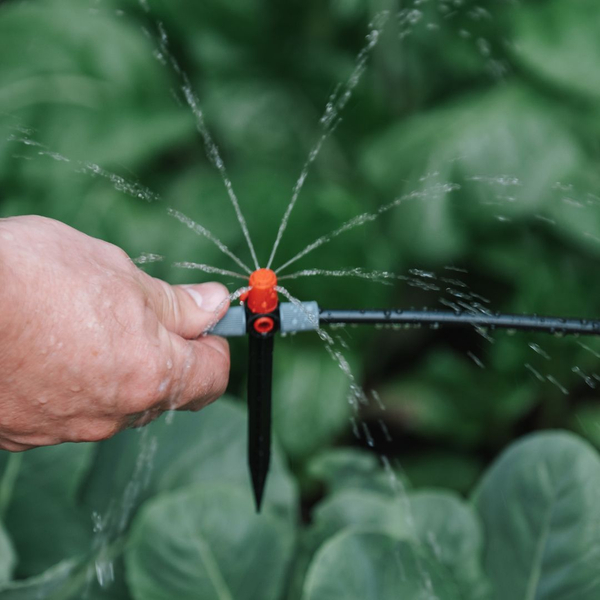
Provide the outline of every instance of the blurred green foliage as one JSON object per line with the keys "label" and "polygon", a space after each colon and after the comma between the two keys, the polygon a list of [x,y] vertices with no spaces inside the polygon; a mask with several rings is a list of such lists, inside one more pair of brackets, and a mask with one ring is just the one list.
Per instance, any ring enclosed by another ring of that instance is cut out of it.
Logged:
{"label": "blurred green foliage", "polygon": [[[261,261],[265,263],[303,163],[320,134],[319,119],[331,92],[350,75],[375,15],[386,9],[391,15],[339,124],[313,165],[275,260],[277,265],[349,219],[410,196],[379,219],[349,231],[297,263],[298,268],[386,270],[404,276],[389,286],[343,278],[305,278],[286,282],[292,294],[330,308],[426,306],[596,317],[600,283],[594,276],[600,257],[600,99],[598,15],[594,0],[507,0],[484,4],[469,0],[348,0],[272,2],[149,0],[149,13],[135,0],[14,0],[0,5],[0,215],[44,214],[123,247],[133,258],[149,252],[165,258],[142,268],[173,283],[207,279],[171,265],[188,260],[232,269],[229,259],[165,212],[170,205],[209,229],[246,261],[249,255],[219,175],[209,162],[174,71],[159,48],[157,23],[167,32],[171,52],[188,74],[236,189]],[[573,428],[598,448],[598,340],[469,331],[347,329],[338,333],[358,380],[382,398],[363,407],[358,421],[347,404],[347,382],[316,339],[302,335],[277,341],[275,388],[276,449],[263,524],[252,517],[244,454],[244,415],[238,401],[154,424],[142,433],[126,432],[103,444],[40,449],[19,457],[2,456],[0,554],[0,598],[73,597],[98,598],[304,598],[370,598],[360,587],[367,580],[378,581],[375,598],[417,595],[422,579],[397,580],[398,571],[382,572],[382,556],[394,555],[411,573],[427,574],[440,598],[483,597],[493,588],[500,599],[519,595],[538,528],[516,531],[518,565],[506,563],[506,525],[536,521],[526,510],[544,505],[554,470],[569,470],[553,452],[573,452],[584,465],[573,470],[565,512],[581,507],[579,522],[595,522],[583,474],[597,482],[597,458],[589,447],[565,434],[535,438],[509,450],[478,486],[473,505],[455,495],[470,492],[488,462],[523,432],[554,427]],[[234,342],[231,395],[244,397],[245,346]],[[584,565],[574,581],[567,572],[564,584],[578,598],[594,597],[597,590],[580,591],[588,575]],[[589,552],[584,533],[573,531],[567,563]],[[142,186],[130,194],[119,181],[93,173],[92,164]],[[495,493],[516,485],[507,506],[495,507]],[[147,187],[162,199],[149,203],[136,192]],[[249,580],[248,572],[261,573],[268,563],[273,578]],[[509,464],[511,460],[530,467],[531,479]],[[390,461],[384,470],[371,444]],[[413,531],[406,532],[406,514],[414,515]],[[134,520],[129,547],[121,548]],[[454,491],[419,491],[433,485]]]}

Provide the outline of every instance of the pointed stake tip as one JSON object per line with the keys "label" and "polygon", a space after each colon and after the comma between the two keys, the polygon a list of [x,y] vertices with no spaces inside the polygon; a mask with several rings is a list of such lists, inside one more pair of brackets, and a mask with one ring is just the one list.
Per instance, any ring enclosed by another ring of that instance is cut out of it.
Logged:
{"label": "pointed stake tip", "polygon": [[258,514],[262,513],[261,512],[261,510],[263,498],[263,490],[264,486],[259,486],[261,487],[254,487],[254,496],[256,512]]}

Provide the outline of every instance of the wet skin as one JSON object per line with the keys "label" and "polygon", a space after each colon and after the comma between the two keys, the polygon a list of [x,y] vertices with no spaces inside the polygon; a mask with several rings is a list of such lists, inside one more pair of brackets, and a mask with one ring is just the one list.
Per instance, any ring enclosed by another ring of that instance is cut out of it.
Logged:
{"label": "wet skin", "polygon": [[59,222],[36,216],[0,219],[0,270],[2,285],[0,299],[0,448],[13,451],[66,442],[96,441],[108,438],[126,427],[145,424],[167,410],[199,410],[223,394],[229,376],[229,350],[226,340],[213,336],[201,336],[202,332],[224,314],[228,307],[226,287],[213,283],[185,286],[172,286],[141,271],[120,248],[86,235]]}

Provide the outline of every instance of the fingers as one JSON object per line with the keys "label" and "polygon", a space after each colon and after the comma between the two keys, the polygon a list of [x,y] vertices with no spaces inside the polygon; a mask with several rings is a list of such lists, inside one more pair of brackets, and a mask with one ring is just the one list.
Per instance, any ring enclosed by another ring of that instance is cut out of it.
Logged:
{"label": "fingers", "polygon": [[195,339],[221,319],[229,308],[228,292],[227,288],[220,284],[211,282],[203,284],[180,286],[171,286],[162,280],[154,279],[151,291],[151,301],[160,322],[165,326],[167,330],[186,339]]}
{"label": "fingers", "polygon": [[230,365],[229,345],[225,339],[214,336],[209,336],[194,340],[186,340],[172,334],[172,344],[174,371],[173,385],[169,391],[168,405],[165,409],[190,410],[199,410],[225,393],[228,382]]}
{"label": "fingers", "polygon": [[229,293],[225,286],[215,283],[180,286],[172,286],[161,280],[147,277],[143,279],[150,306],[159,321],[161,356],[160,364],[170,366],[163,368],[154,387],[158,393],[151,391],[145,397],[150,400],[134,421],[133,426],[140,426],[154,419],[163,411],[176,409],[198,410],[222,395],[227,387],[230,366],[229,347],[225,339],[214,336],[202,336],[202,334],[224,316],[229,306]]}

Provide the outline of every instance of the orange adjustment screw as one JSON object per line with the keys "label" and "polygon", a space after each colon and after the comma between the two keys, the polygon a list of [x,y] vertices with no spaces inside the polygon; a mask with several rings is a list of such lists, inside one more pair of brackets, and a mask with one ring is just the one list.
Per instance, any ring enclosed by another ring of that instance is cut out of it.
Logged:
{"label": "orange adjustment screw", "polygon": [[[258,314],[274,312],[278,305],[278,297],[275,288],[277,284],[277,277],[274,271],[263,268],[255,271],[250,275],[249,281],[250,289],[243,299],[252,313]],[[258,319],[257,323],[262,320]]]}

